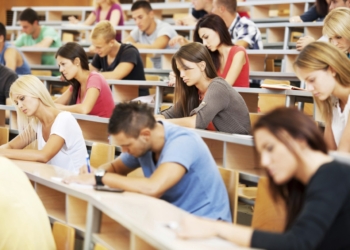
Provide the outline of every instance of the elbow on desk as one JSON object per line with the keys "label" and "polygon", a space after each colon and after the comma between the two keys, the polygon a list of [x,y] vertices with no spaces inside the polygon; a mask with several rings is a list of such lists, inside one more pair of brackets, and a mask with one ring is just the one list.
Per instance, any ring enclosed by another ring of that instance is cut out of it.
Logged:
{"label": "elbow on desk", "polygon": [[151,185],[147,187],[143,187],[143,188],[139,190],[139,193],[146,194],[144,195],[150,196],[156,198],[160,198],[163,194],[165,192],[161,191],[161,190],[159,186],[157,185]]}
{"label": "elbow on desk", "polygon": [[51,160],[51,157],[50,156],[45,154],[46,153],[39,152],[39,154],[37,154],[34,160],[34,161],[42,163],[46,163]]}

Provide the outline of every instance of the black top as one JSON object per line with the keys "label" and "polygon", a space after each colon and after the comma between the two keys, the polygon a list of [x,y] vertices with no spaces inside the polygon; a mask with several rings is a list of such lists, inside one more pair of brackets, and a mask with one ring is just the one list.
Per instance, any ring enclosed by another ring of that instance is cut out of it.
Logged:
{"label": "black top", "polygon": [[304,22],[311,22],[316,20],[318,21],[322,21],[324,18],[324,16],[319,14],[316,9],[316,6],[314,5],[308,10],[300,16],[301,20]]}
{"label": "black top", "polygon": [[[143,63],[137,48],[130,44],[121,44],[120,48],[114,61],[108,66],[107,56],[101,57],[97,54],[94,55],[91,65],[97,69],[102,72],[109,72],[114,70],[120,63],[124,62],[128,62],[134,64],[134,67],[130,73],[125,77],[121,80],[145,80],[145,76]],[[148,89],[142,89],[139,91],[139,95],[143,95],[148,94]]]}
{"label": "black top", "polygon": [[192,11],[192,16],[196,18],[197,19],[201,18],[207,14],[209,14],[204,10],[198,10],[198,11],[193,8]]}
{"label": "black top", "polygon": [[264,232],[255,230],[252,237],[251,246],[257,248],[282,250],[309,250],[313,249],[322,250],[350,249],[350,166],[336,161],[333,161],[321,166],[311,179],[306,189],[306,193],[304,205],[299,215],[294,223],[289,230],[282,234]]}
{"label": "black top", "polygon": [[0,64],[0,104],[6,104],[6,98],[10,97],[9,96],[9,91],[12,84],[18,77],[16,73],[12,70]]}

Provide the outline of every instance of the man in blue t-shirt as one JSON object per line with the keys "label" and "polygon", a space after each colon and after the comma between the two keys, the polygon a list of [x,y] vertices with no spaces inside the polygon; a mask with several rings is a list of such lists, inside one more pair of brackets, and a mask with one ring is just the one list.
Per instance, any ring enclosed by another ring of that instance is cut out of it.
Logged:
{"label": "man in blue t-shirt", "polygon": [[[72,176],[64,181],[68,183],[73,182],[101,185],[106,185],[110,187],[123,189],[127,191],[136,192],[160,198],[192,214],[209,218],[232,222],[228,196],[226,189],[215,162],[209,150],[204,142],[194,131],[163,121],[161,123],[156,121],[151,111],[146,104],[133,103],[119,103],[114,110],[109,122],[109,132],[112,136],[115,143],[121,147],[123,153],[112,162],[103,165],[93,174],[85,174],[78,176]],[[129,173],[140,166],[143,170],[144,178],[125,177]]]}

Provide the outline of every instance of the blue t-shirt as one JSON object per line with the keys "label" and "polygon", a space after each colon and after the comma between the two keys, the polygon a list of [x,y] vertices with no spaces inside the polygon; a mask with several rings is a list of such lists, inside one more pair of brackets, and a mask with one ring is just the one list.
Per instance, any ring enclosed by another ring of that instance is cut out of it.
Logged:
{"label": "blue t-shirt", "polygon": [[228,196],[226,189],[215,162],[208,148],[199,135],[188,129],[163,121],[165,133],[165,143],[156,165],[154,163],[151,151],[146,152],[143,156],[136,158],[127,153],[122,153],[120,156],[123,163],[130,168],[137,168],[141,166],[145,177],[150,177],[157,168],[159,166],[164,163],[170,162],[179,164],[186,168],[187,172],[178,183],[165,192],[161,198],[162,199],[192,214],[217,220],[222,220],[232,222]]}
{"label": "blue t-shirt", "polygon": [[[23,64],[22,65],[17,67],[15,71],[18,75],[22,75],[31,74],[30,66],[29,65],[25,57],[21,51],[19,51],[20,54],[22,58],[23,62]],[[17,47],[12,46],[9,42],[6,41],[4,45],[3,49],[0,53],[0,64],[6,65],[5,58],[5,53],[8,48],[14,48],[18,51],[16,48]],[[15,58],[12,60],[16,60]]]}

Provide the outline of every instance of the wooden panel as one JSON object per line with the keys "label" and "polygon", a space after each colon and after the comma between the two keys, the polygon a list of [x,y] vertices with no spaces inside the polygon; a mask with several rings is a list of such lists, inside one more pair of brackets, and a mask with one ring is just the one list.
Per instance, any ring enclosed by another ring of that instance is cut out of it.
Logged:
{"label": "wooden panel", "polygon": [[5,144],[9,142],[9,129],[6,127],[0,127],[0,145],[1,145]]}
{"label": "wooden panel", "polygon": [[68,224],[72,225],[73,227],[78,228],[83,231],[85,230],[86,222],[87,206],[87,202],[85,201],[72,196],[68,196],[67,199],[68,204],[67,205],[67,220]]}
{"label": "wooden panel", "polygon": [[262,177],[259,181],[253,216],[252,221],[252,227],[255,229],[270,231],[275,232],[283,232],[285,227],[286,209],[285,205],[282,199],[274,200],[269,190],[269,181],[267,177]]}
{"label": "wooden panel", "polygon": [[248,108],[249,112],[250,112],[254,113],[258,111],[258,101],[259,95],[254,93],[240,93],[244,100]]}
{"label": "wooden panel", "polygon": [[267,29],[267,43],[283,42],[284,40],[284,36],[285,28],[283,27],[281,28],[271,28]]}
{"label": "wooden panel", "polygon": [[116,85],[112,85],[112,93],[114,102],[123,102],[130,101],[133,99],[138,97],[138,91],[139,87],[137,86],[126,86]]}
{"label": "wooden panel", "polygon": [[223,142],[221,141],[204,138],[202,138],[207,145],[215,161],[218,166],[222,166],[223,158]]}
{"label": "wooden panel", "polygon": [[25,56],[27,60],[30,65],[32,64],[41,65],[41,54],[43,53],[39,52],[23,52],[23,53]]}
{"label": "wooden panel", "polygon": [[93,121],[79,120],[80,119],[77,120],[82,130],[84,139],[99,142],[109,143],[108,137],[109,136],[108,131],[108,125],[107,123],[91,122]]}
{"label": "wooden panel", "polygon": [[130,246],[130,250],[154,250],[157,249],[150,245],[145,241],[136,235],[135,234],[131,234],[130,239],[131,243]]}
{"label": "wooden panel", "polygon": [[66,222],[65,207],[65,194],[42,185],[37,183],[36,186],[36,191],[44,206],[49,216],[57,220],[60,220]]}
{"label": "wooden panel", "polygon": [[265,69],[265,61],[266,55],[260,55],[248,54],[250,69],[250,71],[264,71]]}
{"label": "wooden panel", "polygon": [[0,126],[3,127],[5,126],[5,122],[6,112],[5,110],[0,110]]}
{"label": "wooden panel", "polygon": [[256,154],[254,148],[250,146],[241,145],[232,143],[227,143],[226,148],[227,148],[226,155],[226,168],[237,170],[252,169],[256,168],[257,166]]}
{"label": "wooden panel", "polygon": [[270,111],[278,107],[284,107],[285,105],[285,103],[286,97],[282,95],[266,94],[259,94],[259,102],[258,104],[260,112],[265,113]]}

